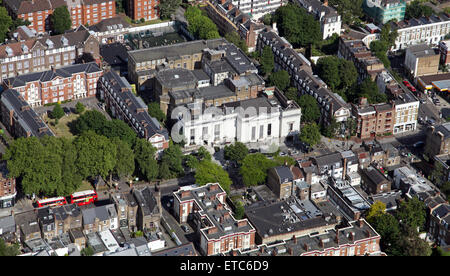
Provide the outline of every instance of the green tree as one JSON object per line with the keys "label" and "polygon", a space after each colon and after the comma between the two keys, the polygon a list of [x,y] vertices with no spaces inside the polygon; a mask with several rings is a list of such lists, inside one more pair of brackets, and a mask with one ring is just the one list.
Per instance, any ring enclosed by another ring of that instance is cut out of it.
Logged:
{"label": "green tree", "polygon": [[201,146],[198,150],[197,155],[199,160],[211,160],[212,158],[211,154],[209,152],[205,147]]}
{"label": "green tree", "polygon": [[313,146],[319,143],[321,138],[320,130],[318,125],[315,123],[310,123],[312,124],[304,125],[299,136],[300,141],[301,141],[308,144],[308,145]]}
{"label": "green tree", "polygon": [[166,116],[162,110],[160,109],[160,105],[156,102],[150,102],[152,103],[148,104],[148,112],[150,116],[156,118],[160,123],[164,123],[165,122]]}
{"label": "green tree", "polygon": [[407,201],[401,202],[400,206],[396,212],[396,216],[398,220],[415,230],[424,228],[426,217],[426,209],[424,203],[417,198],[418,197],[414,197]]}
{"label": "green tree", "polygon": [[[164,177],[161,178],[165,179],[179,177],[183,176],[184,172],[183,165],[183,152],[181,151],[181,147],[171,142],[170,141],[169,147],[163,151],[163,154],[161,159],[160,170],[164,165]],[[166,168],[168,168],[170,172],[171,173],[166,173]],[[161,177],[161,173],[160,171],[160,175]]]}
{"label": "green tree", "polygon": [[125,13],[125,7],[126,3],[124,2],[127,0],[115,0],[116,12],[119,13]]}
{"label": "green tree", "polygon": [[152,181],[158,177],[158,164],[155,158],[156,148],[151,145],[147,140],[143,139],[137,139],[134,149],[136,163],[140,172],[145,176],[148,181]]}
{"label": "green tree", "polygon": [[240,169],[240,173],[242,177],[243,182],[247,187],[260,185],[266,183],[267,174],[267,170],[278,165],[276,161],[269,159],[261,153],[257,153],[255,154],[249,154],[243,159],[241,168]]}
{"label": "green tree", "polygon": [[0,256],[16,256],[20,254],[19,248],[19,244],[7,245],[4,240],[0,238]]}
{"label": "green tree", "polygon": [[77,103],[75,106],[75,113],[78,114],[82,114],[84,112],[85,108],[86,107],[82,104],[84,103],[78,102]]}
{"label": "green tree", "polygon": [[405,19],[409,20],[410,19],[415,18],[419,18],[424,16],[427,17],[431,16],[433,13],[433,9],[427,5],[423,4],[419,1],[416,0],[407,5],[405,13]]}
{"label": "green tree", "polygon": [[61,181],[62,185],[57,188],[57,194],[67,196],[71,194],[77,190],[81,185],[83,180],[81,176],[78,172],[77,163],[78,154],[75,146],[71,140],[64,138],[60,138],[61,144],[61,155],[62,159],[61,170]]}
{"label": "green tree", "polygon": [[317,68],[318,74],[323,81],[333,90],[334,90],[339,87],[341,80],[339,73],[339,58],[338,58],[334,56],[327,56],[329,57],[324,57],[319,59],[317,62]]}
{"label": "green tree", "polygon": [[340,89],[348,89],[354,85],[357,81],[358,73],[356,68],[353,62],[344,59],[340,59],[339,62],[339,67],[340,85],[341,83]]}
{"label": "green tree", "polygon": [[283,91],[289,86],[290,82],[290,77],[288,72],[284,70],[281,70],[271,74],[269,77],[269,84],[275,86],[281,91]]}
{"label": "green tree", "polygon": [[183,157],[186,165],[188,167],[191,169],[195,169],[198,165],[199,164],[199,160],[195,156],[191,155],[187,155]]}
{"label": "green tree", "polygon": [[7,34],[10,28],[13,24],[13,21],[9,15],[5,7],[1,6],[0,7],[0,43],[3,43],[5,40],[7,36]]}
{"label": "green tree", "polygon": [[105,116],[100,112],[96,110],[88,110],[80,116],[77,120],[72,123],[71,127],[71,131],[74,135],[78,135],[86,131],[91,130],[97,133],[101,133],[107,123],[107,120]]}
{"label": "green tree", "polygon": [[78,158],[77,162],[78,170],[83,179],[90,177],[94,177],[98,175],[102,176],[104,179],[112,172],[116,165],[117,157],[117,148],[107,137],[97,134],[92,131],[82,132],[82,134],[74,139],[74,143],[78,153]]}
{"label": "green tree", "polygon": [[239,48],[245,53],[248,54],[248,47],[245,40],[241,38],[237,32],[230,32],[225,35],[225,39],[229,42],[232,43]]}
{"label": "green tree", "polygon": [[264,25],[270,25],[268,26],[272,25],[272,15],[270,14],[265,14],[263,17],[263,21]]}
{"label": "green tree", "polygon": [[397,243],[400,238],[401,233],[400,232],[400,228],[399,223],[396,218],[392,215],[388,213],[383,213],[383,214],[372,216],[368,221],[374,228],[381,237],[380,246],[382,251],[387,253],[389,255],[399,255],[397,245]]}
{"label": "green tree", "polygon": [[289,100],[292,100],[297,102],[299,101],[299,97],[297,88],[293,87],[289,87],[284,94]]}
{"label": "green tree", "polygon": [[339,124],[334,117],[331,120],[330,124],[326,125],[322,124],[322,135],[329,138],[333,138],[335,137],[340,125]]}
{"label": "green tree", "polygon": [[237,162],[241,162],[247,155],[249,150],[248,149],[246,145],[240,142],[234,142],[236,143],[230,145],[226,145],[224,148],[224,158],[227,160],[232,160]]}
{"label": "green tree", "polygon": [[32,23],[31,22],[27,20],[23,20],[22,18],[16,18],[13,22],[10,28],[11,31],[15,30],[20,26],[28,26]]}
{"label": "green tree", "polygon": [[364,0],[329,0],[329,5],[330,5],[336,8],[338,13],[342,17],[342,21],[346,24],[351,25],[355,23],[359,22],[362,20],[359,18],[363,17],[363,12],[362,5]]}
{"label": "green tree", "polygon": [[397,242],[396,247],[398,251],[394,253],[394,255],[405,256],[430,256],[432,252],[431,248],[426,241],[422,240],[418,235],[416,230],[411,227],[404,225],[406,226],[402,226],[402,234]]}
{"label": "green tree", "polygon": [[299,97],[297,102],[300,107],[301,107],[302,113],[302,119],[304,122],[308,122],[308,123],[317,121],[320,117],[320,110],[316,100],[313,96],[305,94]]}
{"label": "green tree", "polygon": [[385,214],[386,206],[383,202],[379,201],[375,201],[374,204],[372,204],[368,211],[368,213],[366,217],[367,220],[371,220],[374,217],[379,216]]}
{"label": "green tree", "polygon": [[199,39],[209,39],[220,38],[217,27],[212,20],[208,17],[203,15],[201,11],[198,7],[193,6],[189,6],[185,12],[185,16],[188,22],[188,31],[195,37]]}
{"label": "green tree", "polygon": [[294,166],[296,164],[296,160],[293,158],[289,156],[276,156],[274,157],[274,161],[276,161],[279,166],[285,165],[287,164],[289,166]]}
{"label": "green tree", "polygon": [[277,9],[274,16],[274,21],[277,22],[277,27],[281,36],[286,38],[295,47],[302,47],[314,44],[322,39],[322,34],[320,28],[320,24],[313,15],[309,15],[307,11],[296,4],[288,4]]}
{"label": "green tree", "polygon": [[234,202],[235,207],[234,214],[234,218],[238,220],[243,219],[245,210],[242,201],[239,200]]}
{"label": "green tree", "polygon": [[266,75],[270,73],[274,70],[274,56],[272,51],[270,47],[269,46],[265,46],[261,54],[261,60],[260,58],[261,68],[262,74]]}
{"label": "green tree", "polygon": [[222,188],[229,194],[232,182],[227,172],[219,165],[212,161],[208,160],[202,160],[198,165],[196,169],[195,178],[196,184],[202,186],[209,183],[219,183]]}
{"label": "green tree", "polygon": [[387,97],[385,93],[380,93],[377,84],[369,78],[366,78],[361,84],[358,88],[358,97],[363,97],[367,98],[369,103],[372,104],[380,103],[384,103],[387,101]]}
{"label": "green tree", "polygon": [[65,114],[60,104],[58,102],[54,107],[51,113],[51,117],[54,119],[55,119],[55,123],[57,124],[59,119],[61,119],[64,115]]}
{"label": "green tree", "polygon": [[134,153],[129,144],[124,141],[116,137],[111,140],[117,146],[117,159],[116,164],[114,168],[114,173],[120,177],[128,177],[132,175],[135,169],[135,158]]}
{"label": "green tree", "polygon": [[168,19],[170,18],[172,14],[174,14],[177,8],[181,5],[182,1],[183,0],[165,0],[160,2],[158,6],[160,14],[160,17],[163,19]]}
{"label": "green tree", "polygon": [[83,248],[80,253],[81,253],[82,256],[92,256],[94,253],[94,251],[92,247],[90,246],[86,246],[88,247]]}
{"label": "green tree", "polygon": [[55,34],[61,34],[70,29],[71,29],[72,25],[72,21],[70,13],[66,5],[58,7],[57,7],[53,12],[51,16],[52,27]]}
{"label": "green tree", "polygon": [[[61,185],[61,156],[57,154],[59,146],[56,137],[45,137],[46,144],[52,146],[44,146],[39,139],[33,136],[28,138],[20,138],[13,141],[9,146],[4,154],[3,159],[7,161],[7,165],[10,176],[16,178],[22,178],[21,183],[22,189],[25,194],[33,194],[54,195],[57,187]],[[56,149],[52,148],[55,144]]]}
{"label": "green tree", "polygon": [[133,146],[137,138],[137,134],[136,133],[128,124],[121,120],[115,119],[113,119],[113,120],[105,122],[103,127],[102,129],[98,129],[96,133],[100,135],[106,136],[106,137],[111,139],[116,137],[125,142],[131,147]]}

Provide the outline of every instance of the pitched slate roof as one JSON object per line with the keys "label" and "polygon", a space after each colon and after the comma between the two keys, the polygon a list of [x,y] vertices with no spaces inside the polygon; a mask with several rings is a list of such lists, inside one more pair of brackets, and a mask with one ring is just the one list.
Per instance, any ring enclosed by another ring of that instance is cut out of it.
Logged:
{"label": "pitched slate roof", "polygon": [[1,100],[6,107],[10,110],[14,110],[14,115],[19,123],[26,131],[31,133],[32,136],[41,137],[45,135],[54,136],[54,134],[36,113],[16,90],[12,89],[8,89],[1,94]]}

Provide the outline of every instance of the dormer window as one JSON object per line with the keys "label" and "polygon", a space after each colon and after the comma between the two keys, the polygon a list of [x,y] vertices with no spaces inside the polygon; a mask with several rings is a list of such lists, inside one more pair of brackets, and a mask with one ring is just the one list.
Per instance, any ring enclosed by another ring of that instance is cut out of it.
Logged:
{"label": "dormer window", "polygon": [[63,36],[62,35],[61,42],[63,45],[64,46],[68,46],[68,39]]}
{"label": "dormer window", "polygon": [[28,49],[27,45],[23,44],[22,45],[22,49],[23,53],[28,53],[29,49]]}
{"label": "dormer window", "polygon": [[13,56],[13,51],[8,45],[5,50],[7,54],[9,57]]}
{"label": "dormer window", "polygon": [[46,43],[49,49],[52,49],[54,47],[54,43],[49,39],[48,40],[47,38]]}

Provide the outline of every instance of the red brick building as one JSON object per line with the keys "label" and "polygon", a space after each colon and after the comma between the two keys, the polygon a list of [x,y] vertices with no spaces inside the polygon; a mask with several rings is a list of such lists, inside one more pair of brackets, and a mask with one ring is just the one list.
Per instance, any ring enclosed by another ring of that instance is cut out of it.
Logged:
{"label": "red brick building", "polygon": [[51,30],[51,25],[50,16],[56,8],[63,6],[67,6],[72,18],[72,28],[75,28],[81,25],[93,25],[104,19],[115,17],[115,0],[5,0],[4,3],[6,8],[13,19],[19,18],[30,21],[30,28],[35,30],[39,33],[42,33]]}
{"label": "red brick building", "polygon": [[159,10],[158,6],[160,2],[160,0],[128,0],[128,16],[134,20],[139,20],[143,18],[145,19],[145,21],[149,20],[153,20],[159,18]]}
{"label": "red brick building", "polygon": [[14,89],[19,92],[22,97],[27,101],[30,106],[38,106],[72,99],[76,99],[88,97],[94,97],[96,94],[98,79],[102,76],[103,72],[95,62],[90,63],[73,65],[47,71],[22,75],[18,76],[14,78],[5,80],[4,85],[8,89]]}
{"label": "red brick building", "polygon": [[0,209],[14,206],[15,202],[15,197],[17,193],[16,190],[16,182],[15,178],[12,178],[8,177],[8,172],[6,162],[1,162],[0,165]]}
{"label": "red brick building", "polygon": [[200,187],[184,187],[176,192],[174,192],[174,212],[180,223],[192,222],[196,228],[196,233],[199,233],[200,247],[203,254],[208,256],[226,253],[235,250],[242,250],[255,248],[255,228],[251,225],[247,219],[236,220],[231,214],[232,214],[225,203],[226,193],[218,183],[211,183]]}
{"label": "red brick building", "polygon": [[367,103],[367,99],[363,98],[360,101],[359,105],[352,104],[352,110],[353,114],[357,119],[357,128],[356,132],[358,138],[363,139],[372,139],[376,137],[376,136],[391,135],[393,134],[393,130],[395,117],[395,106],[389,103],[384,104],[368,105]]}

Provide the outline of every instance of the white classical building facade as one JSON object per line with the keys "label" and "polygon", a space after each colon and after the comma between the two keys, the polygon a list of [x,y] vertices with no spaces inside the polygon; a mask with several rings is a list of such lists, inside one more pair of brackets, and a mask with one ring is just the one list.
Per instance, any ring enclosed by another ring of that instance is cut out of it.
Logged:
{"label": "white classical building facade", "polygon": [[[186,146],[199,145],[211,145],[209,146],[221,145],[238,141],[244,143],[258,143],[265,145],[279,144],[285,138],[293,137],[300,132],[301,109],[295,102],[287,100],[280,92],[275,91],[273,96],[269,91],[269,95],[237,102],[227,103],[220,107],[212,107],[200,112],[199,107],[194,104],[188,106],[191,113],[199,115],[193,115],[191,120],[181,119],[178,126],[182,128],[181,134],[186,142]],[[172,135],[174,138],[174,133],[172,130]],[[189,116],[182,116],[186,118]]]}

